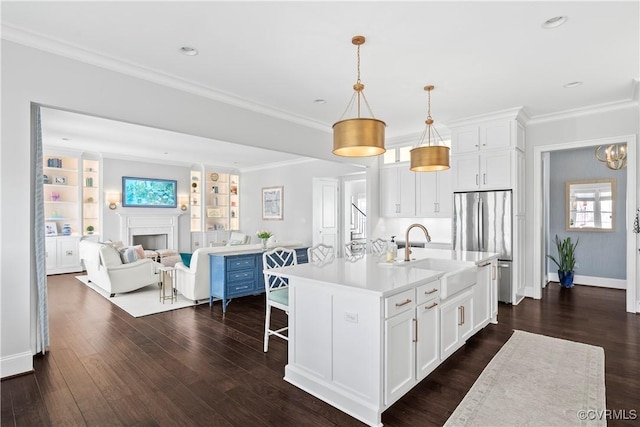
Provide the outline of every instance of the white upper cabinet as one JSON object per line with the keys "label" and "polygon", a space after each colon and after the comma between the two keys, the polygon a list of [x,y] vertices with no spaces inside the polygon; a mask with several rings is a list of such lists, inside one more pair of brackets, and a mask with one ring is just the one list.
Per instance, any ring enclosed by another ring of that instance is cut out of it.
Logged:
{"label": "white upper cabinet", "polygon": [[452,153],[457,154],[475,152],[496,149],[517,148],[524,151],[524,128],[514,119],[499,119],[477,124],[463,126],[452,129]]}
{"label": "white upper cabinet", "polygon": [[453,185],[453,191],[497,190],[513,188],[513,161],[515,154],[515,150],[500,150],[484,153],[478,153],[464,154],[452,157]]}
{"label": "white upper cabinet", "polygon": [[453,193],[453,178],[452,169],[435,172],[420,172],[416,173],[416,217],[439,217],[448,218],[452,216]]}
{"label": "white upper cabinet", "polygon": [[416,195],[415,172],[410,171],[406,165],[401,166],[394,166],[382,168],[380,172],[380,205],[381,216],[386,217],[411,217],[415,216],[416,209],[415,199]]}

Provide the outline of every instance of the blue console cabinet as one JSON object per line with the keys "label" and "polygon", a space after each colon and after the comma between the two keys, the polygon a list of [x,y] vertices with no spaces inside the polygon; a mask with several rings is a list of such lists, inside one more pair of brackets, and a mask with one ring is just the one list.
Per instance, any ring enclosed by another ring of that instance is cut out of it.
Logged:
{"label": "blue console cabinet", "polygon": [[[223,313],[226,312],[227,306],[231,299],[244,296],[260,294],[265,292],[262,262],[262,252],[256,252],[254,253],[226,254],[225,253],[215,254],[210,254],[210,306],[212,306],[214,299],[220,299],[222,302]],[[296,248],[297,262],[300,264],[308,262],[307,251],[307,247],[302,248]]]}

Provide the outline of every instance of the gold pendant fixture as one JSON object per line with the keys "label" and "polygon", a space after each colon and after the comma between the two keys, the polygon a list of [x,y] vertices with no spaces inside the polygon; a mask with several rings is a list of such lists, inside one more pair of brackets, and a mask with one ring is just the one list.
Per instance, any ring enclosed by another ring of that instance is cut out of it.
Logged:
{"label": "gold pendant fixture", "polygon": [[[613,170],[619,170],[627,166],[627,148],[626,144],[622,143],[620,144],[612,144],[606,147],[602,146],[598,146],[595,151],[595,155],[596,159],[602,162],[606,163],[607,167]],[[600,157],[600,152],[604,147],[604,157]]]}
{"label": "gold pendant fixture", "polygon": [[[428,113],[425,121],[426,127],[420,138],[419,146],[410,150],[410,170],[417,172],[428,172],[445,170],[450,168],[450,148],[444,145],[431,145],[431,136],[433,132],[442,140],[436,129],[433,126],[433,120],[431,116],[431,91],[436,87],[429,85],[424,88],[428,93]],[[423,145],[426,136],[428,139],[428,145]]]}
{"label": "gold pendant fixture", "polygon": [[[385,132],[386,124],[382,121],[375,118],[372,113],[363,91],[364,87],[360,79],[360,46],[365,43],[365,36],[353,36],[352,43],[357,46],[357,80],[353,87],[354,93],[343,115],[343,117],[355,102],[357,107],[357,117],[350,119],[340,120],[333,125],[333,153],[336,155],[350,157],[360,157],[373,156],[383,154],[386,150],[384,146]],[[362,100],[365,104],[372,118],[360,118]]]}

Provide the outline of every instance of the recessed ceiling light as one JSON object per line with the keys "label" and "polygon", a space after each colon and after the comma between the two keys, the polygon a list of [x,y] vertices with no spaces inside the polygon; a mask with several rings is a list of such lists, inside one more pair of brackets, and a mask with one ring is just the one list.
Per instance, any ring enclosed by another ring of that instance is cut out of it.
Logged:
{"label": "recessed ceiling light", "polygon": [[567,21],[567,17],[565,16],[556,16],[545,21],[542,25],[543,28],[548,29],[556,28],[562,25]]}
{"label": "recessed ceiling light", "polygon": [[322,99],[315,99],[313,102],[316,104],[325,104],[326,102],[326,100]]}
{"label": "recessed ceiling light", "polygon": [[166,155],[170,154],[167,152],[162,153],[165,155]]}
{"label": "recessed ceiling light", "polygon": [[198,50],[194,48],[186,46],[184,46],[179,49],[180,53],[181,53],[188,56],[194,56],[198,55]]}
{"label": "recessed ceiling light", "polygon": [[582,85],[582,82],[580,81],[573,81],[575,82],[571,82],[564,85],[565,88],[573,88]]}
{"label": "recessed ceiling light", "polygon": [[71,139],[64,137],[60,139],[64,141],[68,141]]}

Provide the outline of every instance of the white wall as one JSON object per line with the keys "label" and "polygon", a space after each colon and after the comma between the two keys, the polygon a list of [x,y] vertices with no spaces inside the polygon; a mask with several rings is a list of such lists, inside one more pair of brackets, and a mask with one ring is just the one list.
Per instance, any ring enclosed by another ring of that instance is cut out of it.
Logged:
{"label": "white wall", "polygon": [[[344,175],[363,171],[361,167],[326,161],[312,159],[308,161],[242,173],[240,180],[240,226],[242,231],[252,237],[253,241],[257,242],[255,234],[258,230],[265,229],[270,230],[278,241],[291,240],[296,240],[308,245],[312,245],[312,221],[313,217],[312,202],[312,179],[319,177],[328,177],[337,178]],[[261,193],[262,187],[283,186],[284,213],[282,221],[268,220],[262,220],[261,201]]]}
{"label": "white wall", "polygon": [[[0,251],[3,255],[0,270],[0,325],[0,364],[2,377],[32,370],[32,357],[35,347],[35,300],[32,289],[35,285],[35,271],[33,263],[33,220],[30,133],[30,103],[35,103],[96,116],[231,142],[242,143],[304,155],[314,155],[320,158],[332,158],[330,129],[324,132],[231,106],[206,98],[166,87],[63,57],[2,40],[1,56],[2,68],[2,122],[0,160],[0,192],[2,201],[0,215]],[[230,111],[240,112],[241,121],[231,116]]]}

